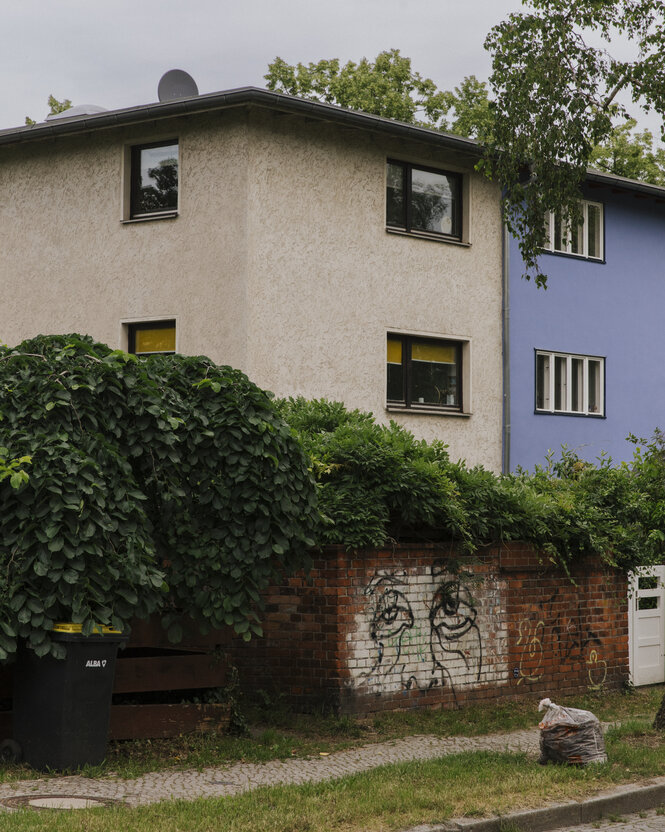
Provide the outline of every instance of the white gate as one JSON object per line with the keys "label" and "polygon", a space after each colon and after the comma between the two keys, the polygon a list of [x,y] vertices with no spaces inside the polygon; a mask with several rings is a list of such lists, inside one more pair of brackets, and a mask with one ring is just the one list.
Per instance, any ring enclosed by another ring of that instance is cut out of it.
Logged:
{"label": "white gate", "polygon": [[665,682],[665,565],[641,568],[631,575],[629,586],[629,648],[631,680],[635,686],[660,683]]}

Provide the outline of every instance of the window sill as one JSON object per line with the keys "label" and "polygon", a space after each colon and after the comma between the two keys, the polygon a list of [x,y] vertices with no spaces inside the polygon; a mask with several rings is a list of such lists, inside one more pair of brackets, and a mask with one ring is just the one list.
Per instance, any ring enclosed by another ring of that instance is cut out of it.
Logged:
{"label": "window sill", "polygon": [[422,239],[440,243],[458,246],[465,248],[470,248],[472,244],[453,237],[447,237],[443,235],[431,234],[426,232],[412,231],[408,231],[401,229],[386,226],[387,233],[405,237]]}
{"label": "window sill", "polygon": [[158,213],[150,215],[126,219],[121,220],[121,224],[133,224],[161,220],[175,219],[179,216],[178,211],[170,211],[168,212]]}
{"label": "window sill", "polygon": [[467,418],[471,416],[473,412],[465,412],[450,410],[446,410],[433,407],[409,407],[391,404],[387,404],[385,408],[387,412],[396,413],[403,413],[409,415],[433,415],[449,417],[458,417]]}
{"label": "window sill", "polygon": [[607,261],[603,258],[591,257],[579,254],[546,249],[542,249],[541,252],[544,255],[548,255],[572,259],[592,263],[604,265]]}
{"label": "window sill", "polygon": [[567,411],[558,411],[534,409],[534,415],[556,416],[571,417],[593,419],[606,419],[606,414],[587,413]]}

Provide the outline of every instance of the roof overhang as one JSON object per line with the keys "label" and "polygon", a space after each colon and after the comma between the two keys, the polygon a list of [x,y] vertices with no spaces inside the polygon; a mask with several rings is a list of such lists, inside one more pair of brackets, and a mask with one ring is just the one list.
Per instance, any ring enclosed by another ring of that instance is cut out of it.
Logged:
{"label": "roof overhang", "polygon": [[639,181],[596,170],[591,169],[587,171],[586,181],[588,184],[607,187],[619,193],[624,192],[630,192],[635,195],[665,200],[665,187],[651,184]]}
{"label": "roof overhang", "polygon": [[[470,160],[478,160],[482,155],[482,146],[474,140],[435,130],[329,104],[300,98],[256,87],[244,87],[235,89],[128,108],[43,122],[32,125],[0,130],[0,146],[38,142],[59,137],[72,136],[115,128],[156,122],[162,120],[235,108],[254,106],[280,113],[303,116],[307,118],[421,143],[466,156]],[[665,199],[665,187],[650,184],[595,170],[588,170],[586,183],[608,187],[658,199]]]}
{"label": "roof overhang", "polygon": [[473,140],[325,103],[303,99],[272,91],[253,87],[245,87],[232,90],[94,114],[90,114],[27,126],[0,130],[0,145],[28,143],[108,129],[215,111],[246,106],[256,106],[279,112],[297,115],[359,129],[426,143],[431,146],[462,152],[478,159],[482,152],[481,147]]}

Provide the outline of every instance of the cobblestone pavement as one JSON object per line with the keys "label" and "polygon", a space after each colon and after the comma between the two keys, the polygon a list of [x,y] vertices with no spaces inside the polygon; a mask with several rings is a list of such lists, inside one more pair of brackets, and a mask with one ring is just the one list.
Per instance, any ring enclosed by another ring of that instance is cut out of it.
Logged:
{"label": "cobblestone pavement", "polygon": [[262,764],[242,763],[201,770],[169,771],[149,773],[131,781],[109,776],[97,779],[74,776],[55,777],[0,784],[0,799],[22,795],[62,795],[94,797],[120,800],[133,807],[170,799],[190,799],[232,795],[264,785],[299,784],[337,778],[391,763],[428,759],[461,752],[480,750],[538,752],[539,734],[536,729],[479,737],[440,738],[432,736],[417,736],[304,759],[277,760]]}

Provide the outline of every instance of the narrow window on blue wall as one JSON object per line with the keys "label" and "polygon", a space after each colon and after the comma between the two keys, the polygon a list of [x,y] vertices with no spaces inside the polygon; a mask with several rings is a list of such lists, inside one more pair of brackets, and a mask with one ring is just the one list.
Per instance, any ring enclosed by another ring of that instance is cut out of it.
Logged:
{"label": "narrow window on blue wall", "polygon": [[601,361],[597,360],[588,360],[588,409],[590,413],[600,413],[604,410],[601,399],[601,386],[602,382],[601,373]]}
{"label": "narrow window on blue wall", "polygon": [[558,411],[565,410],[567,402],[567,366],[566,358],[561,356],[554,356],[555,363],[554,409]]}
{"label": "narrow window on blue wall", "polygon": [[604,256],[603,235],[603,204],[586,201],[582,201],[581,205],[582,213],[582,220],[581,224],[573,226],[559,213],[549,212],[545,214],[545,250],[558,253],[568,254],[589,259],[602,260]]}
{"label": "narrow window on blue wall", "polygon": [[603,255],[602,242],[602,206],[594,203],[586,203],[587,207],[587,211],[588,257],[602,259]]}
{"label": "narrow window on blue wall", "polygon": [[536,380],[535,403],[537,412],[604,416],[604,358],[598,357],[540,351],[536,351]]}
{"label": "narrow window on blue wall", "polygon": [[541,354],[537,354],[536,361],[536,376],[537,380],[536,387],[536,408],[539,410],[548,410],[550,409],[549,356]]}
{"label": "narrow window on blue wall", "polygon": [[574,412],[584,412],[584,367],[585,361],[581,358],[573,357],[571,360],[571,410]]}

